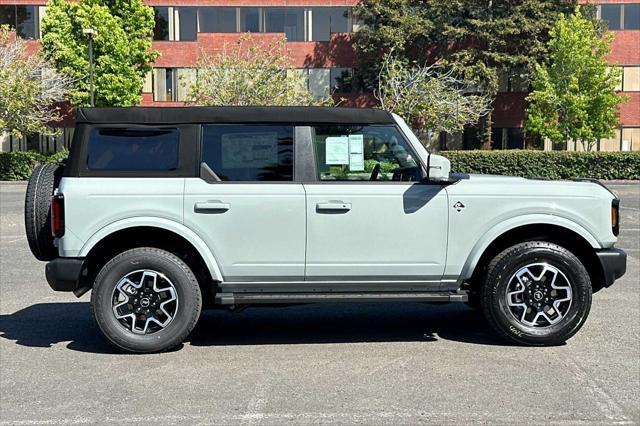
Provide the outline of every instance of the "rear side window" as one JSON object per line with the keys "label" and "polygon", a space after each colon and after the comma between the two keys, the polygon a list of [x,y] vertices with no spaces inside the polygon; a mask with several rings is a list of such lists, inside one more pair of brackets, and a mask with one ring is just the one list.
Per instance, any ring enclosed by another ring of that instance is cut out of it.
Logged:
{"label": "rear side window", "polygon": [[180,133],[178,129],[174,128],[92,128],[89,139],[87,165],[90,170],[117,171],[172,171],[177,169]]}
{"label": "rear side window", "polygon": [[293,181],[293,127],[280,125],[208,125],[203,127],[202,159],[216,174],[223,181]]}

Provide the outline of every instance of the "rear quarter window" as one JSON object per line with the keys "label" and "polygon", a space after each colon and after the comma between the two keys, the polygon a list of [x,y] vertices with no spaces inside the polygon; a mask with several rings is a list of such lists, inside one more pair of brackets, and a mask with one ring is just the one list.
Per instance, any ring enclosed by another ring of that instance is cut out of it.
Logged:
{"label": "rear quarter window", "polygon": [[88,147],[87,166],[89,170],[104,171],[172,171],[177,169],[179,161],[180,130],[175,128],[103,128],[93,128],[90,133]]}
{"label": "rear quarter window", "polygon": [[216,174],[223,181],[249,182],[256,181],[292,181],[294,172],[293,157],[293,127],[285,125],[223,125],[209,125],[203,126],[202,150],[202,159]]}

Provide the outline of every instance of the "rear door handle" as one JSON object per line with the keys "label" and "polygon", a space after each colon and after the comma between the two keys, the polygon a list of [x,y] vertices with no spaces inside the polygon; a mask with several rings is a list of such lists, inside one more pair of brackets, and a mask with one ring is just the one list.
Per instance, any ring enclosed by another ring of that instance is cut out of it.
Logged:
{"label": "rear door handle", "polygon": [[226,203],[216,200],[210,200],[212,201],[195,202],[194,209],[195,213],[224,213],[230,209],[230,204]]}
{"label": "rear door handle", "polygon": [[331,201],[333,202],[316,203],[316,212],[346,212],[350,211],[352,207],[351,203],[345,203],[338,201]]}

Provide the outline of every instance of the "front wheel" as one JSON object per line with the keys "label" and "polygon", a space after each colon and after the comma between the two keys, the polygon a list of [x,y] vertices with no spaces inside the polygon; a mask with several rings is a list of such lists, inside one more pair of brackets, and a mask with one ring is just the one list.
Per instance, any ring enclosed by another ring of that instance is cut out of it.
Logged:
{"label": "front wheel", "polygon": [[112,344],[128,352],[143,353],[158,352],[168,350],[180,344],[192,330],[198,319],[201,311],[202,299],[199,285],[192,271],[181,259],[166,251],[154,248],[135,248],[116,256],[103,267],[95,280],[91,301],[94,316],[101,331]]}
{"label": "front wheel", "polygon": [[518,244],[503,251],[490,262],[481,293],[481,302],[483,311],[490,324],[502,336],[513,343],[538,346],[547,346],[561,344],[570,338],[582,327],[590,311],[592,290],[589,274],[575,255],[561,246],[549,242],[535,241]]}

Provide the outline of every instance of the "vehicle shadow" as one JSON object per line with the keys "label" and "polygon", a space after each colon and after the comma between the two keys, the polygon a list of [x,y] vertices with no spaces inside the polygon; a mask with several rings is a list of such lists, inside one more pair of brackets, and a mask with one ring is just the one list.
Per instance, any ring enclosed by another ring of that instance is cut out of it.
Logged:
{"label": "vehicle shadow", "polygon": [[[442,339],[480,345],[509,345],[497,337],[484,320],[481,314],[461,304],[429,305],[414,303],[383,303],[379,304],[335,304],[296,306],[272,308],[252,307],[238,313],[221,310],[208,310],[203,313],[196,328],[188,339],[191,345],[202,346],[353,343],[372,342],[435,342]],[[92,319],[89,304],[85,302],[65,303],[45,303],[33,305],[8,315],[0,315],[0,337],[22,346],[47,348],[60,343],[69,342],[65,347],[75,351],[106,354],[122,353],[106,342]]]}
{"label": "vehicle shadow", "polygon": [[83,352],[110,354],[119,353],[102,336],[92,317],[90,306],[88,302],[70,302],[68,303],[42,303],[29,306],[12,314],[0,315],[0,338],[15,341],[17,345],[32,347],[49,348],[59,343],[68,342],[67,348]]}

